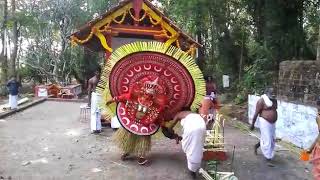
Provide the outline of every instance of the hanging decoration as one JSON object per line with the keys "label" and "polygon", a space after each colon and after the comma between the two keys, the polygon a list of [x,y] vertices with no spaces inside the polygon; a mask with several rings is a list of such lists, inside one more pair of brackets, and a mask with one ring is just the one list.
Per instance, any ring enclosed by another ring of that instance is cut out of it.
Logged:
{"label": "hanging decoration", "polygon": [[[112,16],[106,23],[106,25],[99,27],[99,24],[94,26],[88,36],[83,39],[80,39],[75,36],[71,36],[71,41],[72,45],[80,44],[84,44],[88,42],[93,36],[94,35],[99,38],[101,44],[107,51],[112,52],[112,50],[107,43],[107,41],[104,35],[103,36],[103,32],[107,32],[110,33],[111,31],[110,26],[111,22],[114,22],[118,24],[122,24],[126,17],[128,13],[132,19],[138,22],[144,21],[143,20],[148,16],[150,21],[152,25],[157,26],[155,25],[160,25],[162,29],[162,34],[168,40],[164,43],[168,48],[172,43],[177,42],[178,36],[179,38],[179,33],[178,33],[170,27],[167,23],[163,21],[162,17],[159,16],[154,12],[146,6],[143,6],[144,12],[144,13],[141,18],[137,19],[132,13],[131,11],[131,7],[128,8],[121,11],[118,16],[114,17]],[[153,32],[153,30],[138,30],[140,31],[149,32]],[[180,48],[180,47],[179,43],[176,43],[178,48]],[[121,20],[117,20],[120,16]],[[193,53],[187,52],[191,55]],[[99,28],[104,27],[101,29]],[[167,34],[170,33],[170,35]]]}

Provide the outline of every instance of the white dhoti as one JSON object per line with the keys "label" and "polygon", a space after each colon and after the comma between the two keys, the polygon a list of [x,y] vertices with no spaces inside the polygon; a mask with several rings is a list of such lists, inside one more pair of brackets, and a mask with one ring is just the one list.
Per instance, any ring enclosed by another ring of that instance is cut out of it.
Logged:
{"label": "white dhoti", "polygon": [[11,109],[16,109],[18,105],[18,95],[9,95],[9,105]]}
{"label": "white dhoti", "polygon": [[205,138],[206,129],[206,125],[202,117],[198,114],[190,114],[180,121],[183,128],[182,144],[182,148],[186,155],[188,163],[188,169],[191,171],[195,172],[199,170],[201,166],[201,163],[203,155],[203,149]]}
{"label": "white dhoti", "polygon": [[275,123],[272,124],[263,118],[261,117],[259,117],[260,129],[261,136],[260,141],[260,147],[263,154],[267,159],[272,159],[274,155],[275,141]]}
{"label": "white dhoti", "polygon": [[120,128],[121,126],[120,122],[119,121],[117,116],[114,116],[111,120],[111,128],[116,129]]}
{"label": "white dhoti", "polygon": [[95,92],[92,92],[91,95],[91,120],[90,124],[91,128],[91,131],[100,130],[101,130],[101,108],[99,108],[99,106],[101,99],[101,95]]}

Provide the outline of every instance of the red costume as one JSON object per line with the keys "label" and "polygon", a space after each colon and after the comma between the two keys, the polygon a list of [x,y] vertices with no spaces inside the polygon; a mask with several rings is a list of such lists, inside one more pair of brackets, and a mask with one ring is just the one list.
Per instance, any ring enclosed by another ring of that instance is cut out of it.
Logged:
{"label": "red costume", "polygon": [[161,124],[163,119],[159,118],[159,116],[163,111],[167,104],[168,100],[165,89],[162,83],[157,76],[150,75],[143,78],[139,81],[133,84],[130,88],[128,93],[125,93],[119,96],[114,97],[114,101],[120,102],[117,109],[118,118],[124,121],[120,121],[123,127],[132,132],[136,134],[142,135],[146,135],[146,133],[152,134],[156,132]]}

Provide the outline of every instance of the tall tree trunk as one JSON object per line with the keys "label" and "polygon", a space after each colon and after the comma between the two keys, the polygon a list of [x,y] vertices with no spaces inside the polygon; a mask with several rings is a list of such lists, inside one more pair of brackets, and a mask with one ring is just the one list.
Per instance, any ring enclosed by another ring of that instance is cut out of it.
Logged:
{"label": "tall tree trunk", "polygon": [[242,75],[243,58],[244,46],[244,32],[242,32],[242,38],[241,42],[242,40],[241,47],[240,57],[239,68],[239,83],[241,81]]}
{"label": "tall tree trunk", "polygon": [[53,74],[53,78],[50,78],[50,81],[53,83],[58,83],[59,81],[58,75],[59,77],[58,70],[58,60],[56,59],[52,60],[55,61],[53,63],[54,65],[52,73]]}
{"label": "tall tree trunk", "polygon": [[319,32],[318,37],[317,50],[317,56],[316,60],[319,61],[320,61],[320,24],[319,27]]}
{"label": "tall tree trunk", "polygon": [[204,35],[203,31],[204,25],[201,18],[202,14],[201,9],[198,7],[195,8],[196,15],[197,19],[196,17],[195,27],[196,31],[195,31],[198,43],[203,45],[203,47],[198,48],[198,52],[197,63],[200,69],[203,71],[205,70],[205,46],[203,37]]}
{"label": "tall tree trunk", "polygon": [[10,76],[16,76],[16,64],[18,45],[18,35],[17,22],[15,14],[16,9],[15,0],[11,0],[11,4],[12,8],[11,12],[13,21],[12,37],[13,49],[12,53],[10,57]]}
{"label": "tall tree trunk", "polygon": [[[5,84],[7,80],[7,71],[8,67],[7,60],[7,48],[6,44],[7,40],[6,41],[7,33],[6,35],[7,29],[8,11],[8,4],[7,0],[4,0],[3,11],[3,22],[1,30],[1,37],[2,47],[0,55],[1,71],[0,78],[1,84]],[[4,90],[0,88],[1,94],[2,94],[5,89]]]}

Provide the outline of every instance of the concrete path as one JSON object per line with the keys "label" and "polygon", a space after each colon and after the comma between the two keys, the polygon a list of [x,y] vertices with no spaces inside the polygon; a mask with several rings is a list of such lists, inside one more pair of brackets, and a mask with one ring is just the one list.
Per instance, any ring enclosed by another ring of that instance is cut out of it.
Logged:
{"label": "concrete path", "polygon": [[[119,160],[120,152],[111,141],[111,137],[114,132],[107,127],[101,135],[93,135],[89,133],[89,126],[88,122],[80,122],[79,119],[80,114],[79,103],[63,102],[52,102],[48,101],[6,118],[0,120],[0,177],[25,180],[33,179],[63,179],[122,180],[160,180],[164,179],[175,180],[189,180],[184,155],[181,149],[180,145],[176,145],[174,141],[170,141],[161,137],[153,141],[152,153],[149,155],[153,162],[148,166],[138,166],[136,161],[123,162]],[[236,144],[236,154],[234,160],[234,169],[236,174],[240,180],[286,180],[294,180],[311,179],[309,170],[310,166],[302,162],[298,161],[296,156],[286,151],[281,152],[277,152],[276,161],[276,167],[272,168],[266,166],[262,159],[262,155],[256,156],[253,155],[251,147],[257,140],[253,137],[246,134],[235,128],[228,126],[225,133],[227,142],[231,146]],[[218,166],[224,170],[230,167],[229,161],[227,161]]]}

